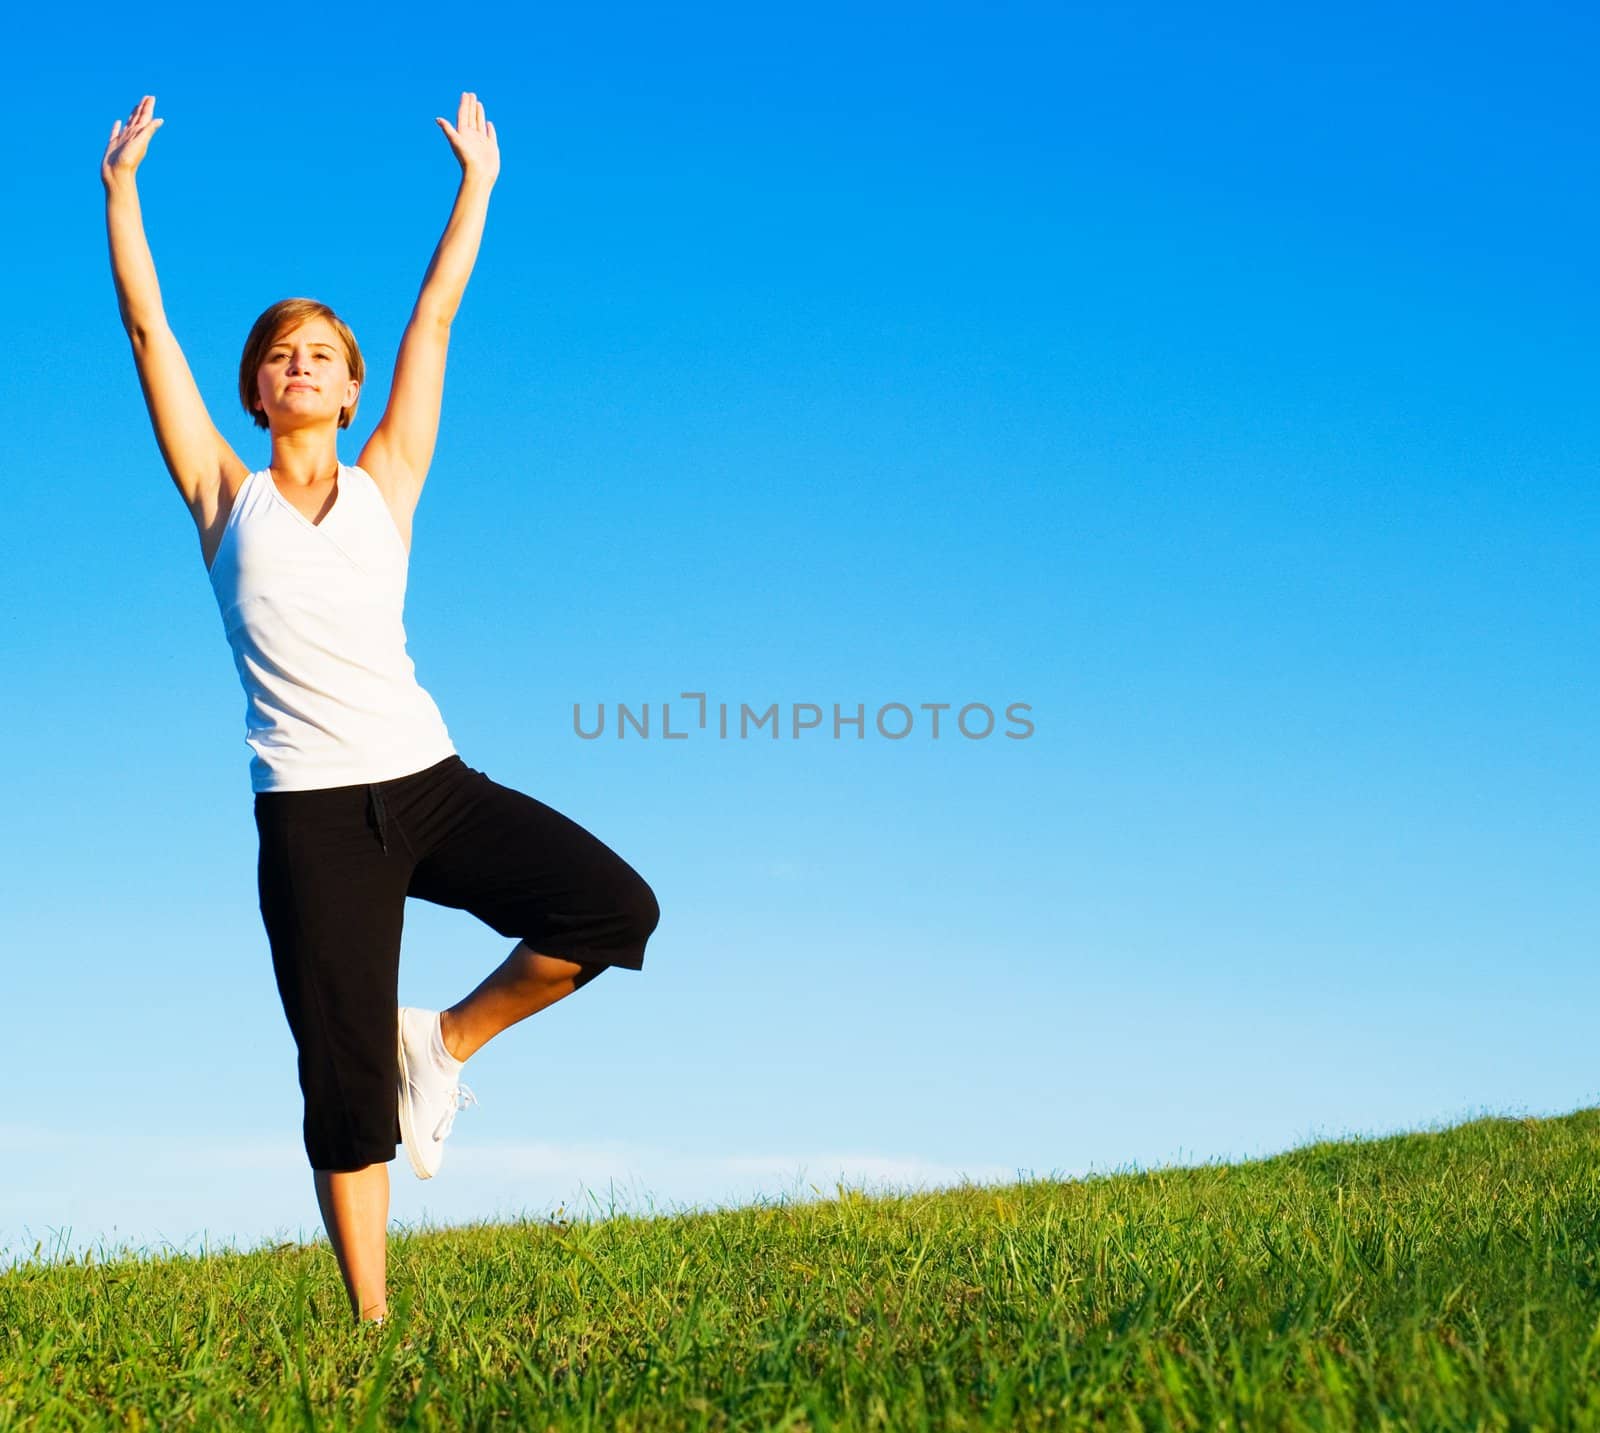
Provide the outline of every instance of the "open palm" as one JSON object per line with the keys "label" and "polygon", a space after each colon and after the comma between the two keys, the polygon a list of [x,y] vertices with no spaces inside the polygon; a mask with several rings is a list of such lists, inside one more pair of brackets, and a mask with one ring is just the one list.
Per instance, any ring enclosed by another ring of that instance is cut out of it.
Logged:
{"label": "open palm", "polygon": [[145,154],[151,136],[165,121],[153,116],[154,97],[146,94],[125,121],[118,120],[114,122],[102,162],[102,180],[108,183],[115,177],[134,173]]}
{"label": "open palm", "polygon": [[435,120],[443,129],[462,168],[464,176],[480,177],[492,183],[499,173],[500,159],[494,124],[486,123],[484,107],[474,92],[462,92],[456,124],[452,126],[440,116]]}

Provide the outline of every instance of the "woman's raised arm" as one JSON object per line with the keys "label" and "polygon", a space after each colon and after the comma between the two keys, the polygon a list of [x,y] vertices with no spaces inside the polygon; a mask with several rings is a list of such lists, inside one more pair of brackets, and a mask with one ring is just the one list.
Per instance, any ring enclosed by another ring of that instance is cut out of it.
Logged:
{"label": "woman's raised arm", "polygon": [[499,154],[496,134],[474,92],[461,95],[456,126],[437,118],[463,171],[450,219],[432,259],[399,348],[389,401],[383,416],[364,448],[358,464],[391,492],[391,505],[399,503],[407,514],[414,508],[429,467],[437,437],[450,328],[477,256],[486,219],[489,196],[499,172]]}
{"label": "woman's raised arm", "polygon": [[146,95],[125,121],[114,122],[100,169],[106,197],[106,219],[112,269],[122,321],[129,337],[145,400],[165,463],[202,531],[213,517],[224,478],[242,480],[248,471],[212,422],[187,363],[165,317],[153,259],[145,235],[134,175],[153,134],[165,121],[153,117],[154,97]]}

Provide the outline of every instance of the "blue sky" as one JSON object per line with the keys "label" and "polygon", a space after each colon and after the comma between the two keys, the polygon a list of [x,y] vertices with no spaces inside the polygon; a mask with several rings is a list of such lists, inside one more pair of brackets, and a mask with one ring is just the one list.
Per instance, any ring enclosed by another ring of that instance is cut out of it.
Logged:
{"label": "blue sky", "polygon": [[[12,55],[3,163],[24,203],[5,224],[6,689],[1,1000],[12,1041],[0,1247],[238,1243],[317,1230],[293,1061],[258,910],[243,701],[189,518],[160,460],[114,305],[97,168],[109,127],[148,91],[162,117],[139,186],[168,315],[221,430],[253,468],[268,450],[233,396],[239,351],[256,314],[291,293],[330,301],[362,340],[370,382],[340,456],[351,463],[382,412],[396,344],[453,198],[458,168],[433,120],[476,89],[503,149],[484,245],[453,333],[439,446],[417,517],[406,617],[412,655],[465,760],[585,824],[648,877],[664,911],[641,973],[614,971],[475,1055],[443,1172],[426,1186],[392,1165],[395,1220],[467,1220],[597,1200],[665,1207],[831,1190],[838,1179],[908,1186],[1268,1154],[1314,1137],[1428,1127],[1485,1112],[1558,1113],[1596,1101],[1596,526],[1596,19],[1579,7],[1217,6],[826,7],[788,16],[709,6],[555,14],[376,11],[290,12],[29,15]],[[749,705],[1030,704],[1032,736],[755,739],[577,739],[572,706],[676,703],[685,690]],[[464,913],[408,903],[401,999],[435,1007],[464,995],[511,944]]]}

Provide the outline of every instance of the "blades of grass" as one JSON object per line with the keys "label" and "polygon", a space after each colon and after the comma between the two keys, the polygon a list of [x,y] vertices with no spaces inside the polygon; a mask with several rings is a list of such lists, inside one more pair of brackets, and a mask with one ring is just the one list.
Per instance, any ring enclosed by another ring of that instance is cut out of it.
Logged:
{"label": "blades of grass", "polygon": [[415,1296],[411,1290],[397,1296],[384,1320],[385,1331],[366,1404],[357,1426],[357,1433],[371,1433],[380,1426],[379,1421],[383,1414],[392,1369],[401,1341],[409,1327]]}

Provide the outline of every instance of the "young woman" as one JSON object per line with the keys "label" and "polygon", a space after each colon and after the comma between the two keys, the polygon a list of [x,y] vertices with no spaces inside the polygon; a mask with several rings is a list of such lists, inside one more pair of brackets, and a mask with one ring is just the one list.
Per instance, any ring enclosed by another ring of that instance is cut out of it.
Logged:
{"label": "young woman", "polygon": [[[400,344],[388,408],[353,466],[338,461],[337,433],[352,422],[365,377],[355,336],[328,306],[309,299],[284,299],[260,315],[246,341],[239,376],[241,403],[271,440],[269,466],[252,472],[215,427],[165,317],[134,178],[157,128],[151,95],[112,128],[101,166],[111,258],[120,310],[162,456],[189,510],[245,694],[259,852],[257,886],[278,989],[298,1054],[304,1141],[323,1218],[357,1321],[381,1319],[386,1310],[387,1165],[402,1144],[418,1177],[432,1177],[457,1109],[477,1100],[458,1078],[464,1061],[496,1034],[576,990],[610,965],[638,971],[660,912],[651,887],[613,851],[566,816],[462,763],[434,701],[416,680],[401,620],[414,515],[435,446],[450,328],[476,257],[499,164],[497,137],[474,93],[462,94],[455,126],[437,119],[463,171],[455,203]],[[467,997],[439,1012],[397,1006],[402,911],[407,895],[468,911],[518,944]]]}

